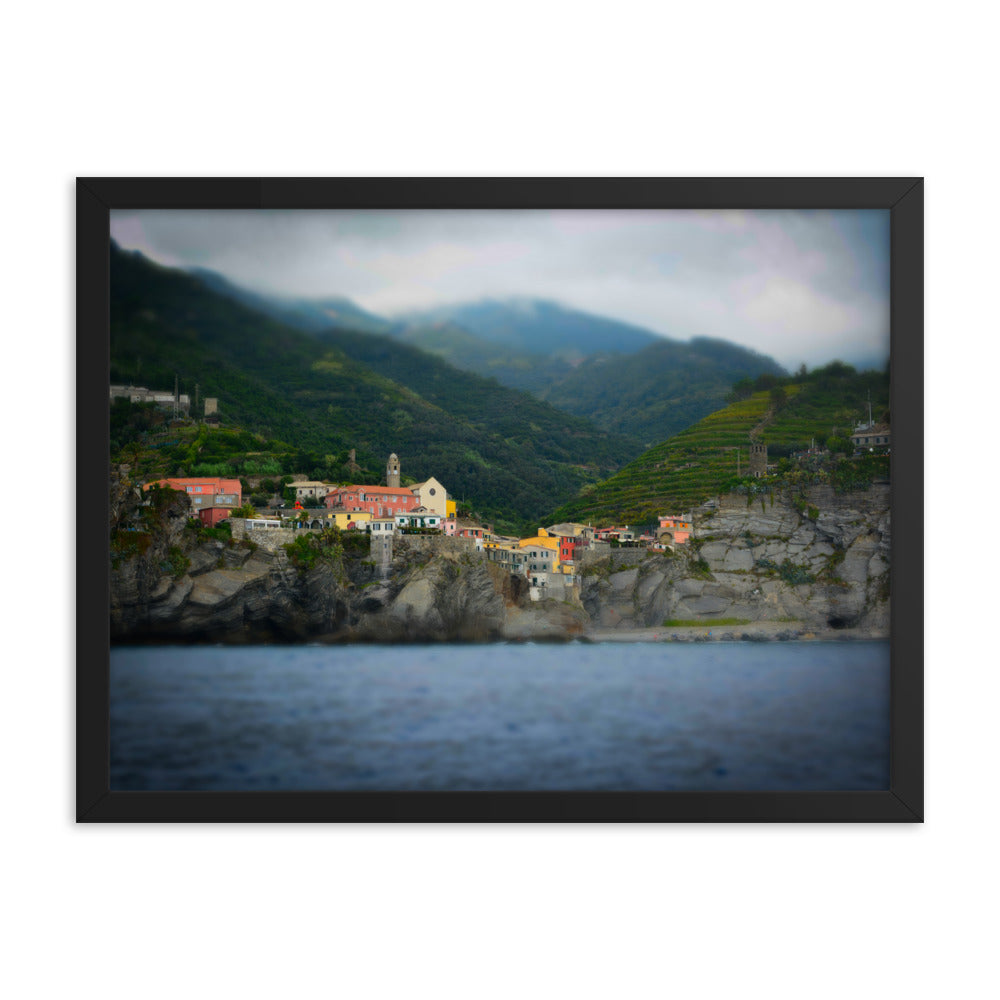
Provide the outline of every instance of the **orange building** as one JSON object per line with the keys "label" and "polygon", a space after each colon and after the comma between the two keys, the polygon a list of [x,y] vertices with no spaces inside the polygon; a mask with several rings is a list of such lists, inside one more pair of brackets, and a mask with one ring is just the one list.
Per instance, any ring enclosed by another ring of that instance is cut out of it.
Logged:
{"label": "orange building", "polygon": [[659,529],[657,533],[660,538],[666,535],[670,536],[675,544],[683,544],[690,538],[693,528],[692,521],[678,516],[660,516],[659,521]]}
{"label": "orange building", "polygon": [[159,480],[145,484],[142,489],[147,490],[153,486],[167,487],[187,494],[191,505],[197,511],[210,507],[239,507],[242,503],[241,482],[237,479],[228,479],[217,477],[188,477],[186,478],[170,478]]}

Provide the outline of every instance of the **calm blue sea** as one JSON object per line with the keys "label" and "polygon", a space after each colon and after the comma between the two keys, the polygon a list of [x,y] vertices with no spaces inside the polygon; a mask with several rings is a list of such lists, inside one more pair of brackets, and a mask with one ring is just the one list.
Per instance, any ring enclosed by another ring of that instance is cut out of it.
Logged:
{"label": "calm blue sea", "polygon": [[111,788],[120,790],[866,790],[889,787],[889,646],[886,642],[792,643],[647,643],[290,647],[118,647],[111,652]]}

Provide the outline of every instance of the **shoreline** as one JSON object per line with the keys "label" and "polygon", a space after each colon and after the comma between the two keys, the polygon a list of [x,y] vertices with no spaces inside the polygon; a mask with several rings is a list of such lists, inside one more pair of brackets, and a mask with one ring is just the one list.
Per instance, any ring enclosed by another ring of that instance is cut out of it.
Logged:
{"label": "shoreline", "polygon": [[577,640],[596,643],[613,642],[692,642],[720,641],[737,642],[828,641],[881,641],[890,639],[888,631],[867,628],[815,629],[805,627],[799,623],[759,622],[736,626],[712,626],[710,622],[693,626],[653,627],[625,629],[590,628],[584,631]]}
{"label": "shoreline", "polygon": [[261,636],[222,639],[202,637],[137,636],[111,642],[110,649],[149,646],[227,646],[237,648],[241,646],[272,646],[277,647],[375,645],[383,646],[466,645],[573,644],[742,642],[747,643],[888,641],[891,637],[888,631],[868,628],[810,629],[795,623],[775,623],[759,622],[741,626],[716,626],[650,627],[622,629],[592,628],[571,632],[554,629],[524,631],[518,634],[478,640],[438,640],[415,638],[408,641],[381,642],[374,636],[359,637],[344,633],[319,635],[295,640],[268,639]]}

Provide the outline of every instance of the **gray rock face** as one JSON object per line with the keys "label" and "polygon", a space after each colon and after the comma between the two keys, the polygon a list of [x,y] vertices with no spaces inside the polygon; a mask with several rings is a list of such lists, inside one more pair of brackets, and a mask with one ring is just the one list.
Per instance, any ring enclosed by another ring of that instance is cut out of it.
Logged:
{"label": "gray rock face", "polygon": [[[494,565],[452,553],[430,556],[409,551],[405,544],[397,545],[392,571],[386,580],[376,580],[368,559],[319,560],[312,568],[303,571],[291,565],[284,551],[225,546],[214,542],[189,549],[189,572],[177,580],[158,570],[159,551],[148,559],[134,559],[114,572],[111,614],[112,635],[115,640],[212,641],[293,641],[313,638],[377,641],[479,640],[497,637],[506,621],[508,606],[523,598],[518,582]],[[179,533],[163,543],[181,541]]]}
{"label": "gray rock face", "polygon": [[[668,619],[706,623],[729,618],[759,624],[789,622],[788,630],[860,629],[886,635],[889,625],[888,577],[890,549],[888,490],[834,497],[832,493],[806,497],[820,512],[815,522],[798,514],[792,499],[778,499],[762,513],[758,504],[722,503],[713,517],[697,521],[694,544],[679,547],[673,556],[630,550],[600,557],[581,574],[579,601],[528,601],[526,582],[473,554],[446,546],[436,549],[399,540],[385,579],[363,550],[352,549],[305,570],[291,564],[285,552],[205,540],[193,544],[178,520],[144,554],[113,563],[110,621],[114,641],[260,642],[317,639],[332,641],[425,641],[569,638],[591,628],[621,631],[658,627]],[[187,572],[178,574],[177,547],[187,559]]]}
{"label": "gray rock face", "polygon": [[[818,488],[806,492],[806,502],[820,510],[814,521],[797,512],[794,497],[779,498],[762,513],[759,502],[747,507],[741,497],[724,504],[710,517],[696,522],[695,544],[679,547],[675,559],[648,554],[636,569],[604,575],[597,571],[583,577],[581,600],[596,627],[622,629],[656,626],[669,619],[710,623],[715,619],[734,618],[754,623],[789,622],[790,626],[811,630],[857,627],[885,633],[889,623],[886,578],[889,566],[889,500],[887,488],[836,497],[830,489]],[[698,557],[708,565],[710,579],[693,565]]]}

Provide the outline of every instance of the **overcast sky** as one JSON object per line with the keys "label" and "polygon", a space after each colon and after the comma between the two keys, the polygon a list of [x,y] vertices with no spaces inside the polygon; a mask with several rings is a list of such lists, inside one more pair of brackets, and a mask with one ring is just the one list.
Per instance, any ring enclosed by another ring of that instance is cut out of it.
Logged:
{"label": "overcast sky", "polygon": [[207,267],[252,290],[291,296],[344,296],[373,312],[387,317],[406,310],[481,299],[531,296],[626,321],[679,340],[703,335],[727,339],[770,355],[790,369],[804,362],[811,367],[838,358],[861,367],[883,366],[889,354],[889,211],[703,211],[619,210],[207,211],[112,211],[112,236],[121,246],[139,250],[165,265]]}

